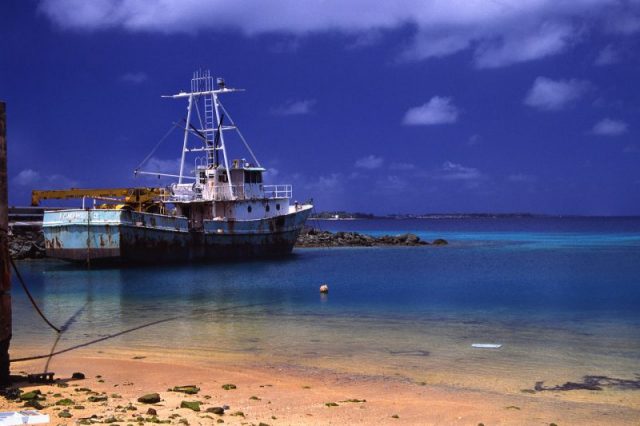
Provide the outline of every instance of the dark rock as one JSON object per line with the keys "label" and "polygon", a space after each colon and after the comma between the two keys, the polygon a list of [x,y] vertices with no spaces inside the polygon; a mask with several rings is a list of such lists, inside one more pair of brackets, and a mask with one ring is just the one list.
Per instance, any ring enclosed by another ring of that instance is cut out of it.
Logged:
{"label": "dark rock", "polygon": [[146,413],[148,415],[155,416],[157,415],[157,411],[153,408],[149,407]]}
{"label": "dark rock", "polygon": [[11,228],[9,235],[8,247],[10,255],[15,259],[40,258],[45,257],[44,240],[44,236],[40,227],[14,227]]}
{"label": "dark rock", "polygon": [[436,239],[430,244],[433,245],[439,246],[448,245],[448,242],[446,240],[442,239]]}
{"label": "dark rock", "polygon": [[303,247],[334,247],[357,246],[394,245],[415,246],[428,244],[420,239],[417,235],[409,233],[396,236],[387,235],[376,237],[355,232],[346,232],[342,231],[334,233],[312,229],[306,229],[298,236],[297,245]]}
{"label": "dark rock", "polygon": [[83,373],[79,372],[74,372],[71,378],[75,380],[80,380],[85,379],[85,375]]}
{"label": "dark rock", "polygon": [[65,406],[70,406],[75,404],[74,401],[68,398],[65,398],[60,400],[55,403],[56,405]]}
{"label": "dark rock", "polygon": [[93,395],[86,399],[90,402],[105,402],[108,400],[108,396],[104,395]]}
{"label": "dark rock", "polygon": [[138,402],[146,404],[154,404],[160,402],[160,395],[157,393],[150,393],[152,394],[147,394],[142,396],[137,399]]}
{"label": "dark rock", "polygon": [[218,415],[223,415],[225,410],[221,407],[210,407],[205,411]]}
{"label": "dark rock", "polygon": [[222,389],[226,390],[230,390],[238,388],[233,384],[224,384],[223,386],[222,384]]}
{"label": "dark rock", "polygon": [[0,394],[8,400],[13,400],[20,399],[20,396],[21,390],[16,388],[8,388],[6,389],[0,389]]}
{"label": "dark rock", "polygon": [[72,416],[72,414],[68,411],[66,410],[64,410],[58,413],[58,417],[63,418],[71,418]]}
{"label": "dark rock", "polygon": [[196,401],[182,401],[180,407],[181,408],[185,408],[190,409],[194,411],[200,411],[200,402]]}
{"label": "dark rock", "polygon": [[39,402],[40,401],[33,399],[35,400],[29,400],[25,402],[24,406],[26,407],[33,408],[39,410],[41,410],[45,408],[46,407]]}
{"label": "dark rock", "polygon": [[193,394],[197,394],[200,390],[201,389],[194,385],[186,385],[182,386],[175,386],[172,390],[172,391],[177,392],[179,392],[192,395]]}
{"label": "dark rock", "polygon": [[20,395],[20,399],[24,401],[28,401],[35,400],[44,399],[44,397],[41,393],[41,391],[36,389],[36,390],[24,393]]}

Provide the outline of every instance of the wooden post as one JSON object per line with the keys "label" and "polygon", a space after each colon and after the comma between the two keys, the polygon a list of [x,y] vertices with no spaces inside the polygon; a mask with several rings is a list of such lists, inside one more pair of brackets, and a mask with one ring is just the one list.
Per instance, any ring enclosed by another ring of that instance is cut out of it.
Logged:
{"label": "wooden post", "polygon": [[0,387],[5,387],[10,384],[10,369],[9,348],[12,332],[12,322],[10,286],[10,263],[8,247],[8,194],[7,163],[6,136],[6,104],[0,100]]}

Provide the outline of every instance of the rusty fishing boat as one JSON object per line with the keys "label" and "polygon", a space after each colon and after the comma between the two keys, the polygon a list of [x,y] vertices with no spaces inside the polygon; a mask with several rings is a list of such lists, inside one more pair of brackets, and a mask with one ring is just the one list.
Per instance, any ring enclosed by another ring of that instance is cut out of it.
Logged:
{"label": "rusty fishing boat", "polygon": [[[43,219],[43,229],[47,256],[73,261],[88,262],[153,262],[208,261],[282,256],[290,253],[313,207],[310,202],[300,203],[292,201],[292,185],[267,185],[262,182],[265,171],[221,101],[219,96],[242,90],[227,87],[223,79],[214,79],[208,71],[198,71],[191,80],[191,91],[163,97],[187,100],[187,116],[183,126],[181,158],[178,173],[171,174],[145,171],[140,167],[134,172],[138,175],[159,175],[178,180],[164,188],[140,188],[105,190],[34,191],[34,196],[57,198],[83,197],[83,208],[45,211]],[[235,132],[234,138],[242,142],[251,159],[228,159],[225,138],[226,132]],[[94,199],[92,208],[84,208],[85,197]]]}

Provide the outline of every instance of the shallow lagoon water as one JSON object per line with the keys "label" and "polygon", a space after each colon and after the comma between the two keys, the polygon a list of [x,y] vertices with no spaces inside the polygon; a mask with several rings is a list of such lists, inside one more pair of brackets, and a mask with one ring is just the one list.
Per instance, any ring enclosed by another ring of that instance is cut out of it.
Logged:
{"label": "shallow lagoon water", "polygon": [[[52,261],[22,262],[18,265],[40,305],[52,322],[66,328],[55,349],[60,350],[107,337],[81,350],[106,350],[175,351],[194,358],[331,370],[364,375],[388,375],[413,381],[503,392],[519,392],[541,381],[550,386],[595,375],[637,380],[640,373],[640,219],[531,218],[525,219],[389,220],[318,222],[323,229],[363,231],[376,234],[414,232],[429,240],[442,236],[452,242],[446,247],[421,247],[296,249],[293,256],[284,260],[204,265],[137,267],[87,270]],[[37,317],[16,284],[14,292],[14,336],[12,352],[20,356],[50,352],[55,336]],[[640,391],[610,391],[605,398],[637,404]],[[474,349],[472,343],[502,343],[501,349]],[[330,294],[320,295],[317,288],[327,282]]]}

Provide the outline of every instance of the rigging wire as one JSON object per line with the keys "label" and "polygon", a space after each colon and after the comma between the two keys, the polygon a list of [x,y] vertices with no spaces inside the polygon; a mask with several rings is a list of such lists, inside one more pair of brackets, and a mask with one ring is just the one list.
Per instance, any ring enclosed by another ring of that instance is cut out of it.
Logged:
{"label": "rigging wire", "polygon": [[24,281],[12,257],[9,256],[10,262],[15,272],[16,276],[21,284],[22,287],[29,299],[34,308],[47,325],[57,332],[57,333],[61,333],[61,329],[55,326],[51,323],[40,309],[34,299]]}
{"label": "rigging wire", "polygon": [[244,145],[252,157],[258,167],[262,167],[256,157],[246,140],[228,112],[218,98],[218,104],[226,115],[238,134]]}
{"label": "rigging wire", "polygon": [[167,132],[159,141],[154,147],[151,151],[144,159],[135,169],[136,171],[140,169],[155,153],[159,147],[166,139],[171,133],[176,128],[178,127],[177,123],[174,123]]}

